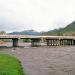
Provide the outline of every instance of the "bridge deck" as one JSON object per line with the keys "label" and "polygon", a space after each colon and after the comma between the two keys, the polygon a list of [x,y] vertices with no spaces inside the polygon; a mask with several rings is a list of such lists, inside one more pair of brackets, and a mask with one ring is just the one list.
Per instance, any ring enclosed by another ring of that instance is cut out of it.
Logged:
{"label": "bridge deck", "polygon": [[35,38],[42,39],[40,38],[51,39],[75,39],[75,36],[39,36],[27,35],[0,35],[0,39],[11,39],[15,38],[19,39],[30,38],[30,39]]}

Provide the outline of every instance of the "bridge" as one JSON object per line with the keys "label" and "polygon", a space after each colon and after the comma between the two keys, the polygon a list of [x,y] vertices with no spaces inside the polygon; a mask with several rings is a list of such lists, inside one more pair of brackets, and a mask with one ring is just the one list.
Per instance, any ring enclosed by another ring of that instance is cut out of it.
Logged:
{"label": "bridge", "polygon": [[12,39],[13,45],[13,47],[18,47],[18,40],[21,39],[31,39],[31,46],[40,46],[41,44],[39,43],[44,42],[46,42],[47,46],[58,46],[71,45],[75,45],[75,36],[40,36],[26,35],[0,35],[0,39]]}

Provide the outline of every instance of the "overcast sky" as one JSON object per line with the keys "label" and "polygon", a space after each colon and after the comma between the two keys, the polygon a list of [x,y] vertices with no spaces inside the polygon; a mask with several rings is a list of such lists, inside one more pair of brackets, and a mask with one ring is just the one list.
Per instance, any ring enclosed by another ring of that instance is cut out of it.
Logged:
{"label": "overcast sky", "polygon": [[75,0],[0,0],[0,30],[4,30],[8,32],[11,31],[17,31],[33,29],[37,31],[46,31],[58,28],[60,27],[64,27],[70,23],[75,20]]}

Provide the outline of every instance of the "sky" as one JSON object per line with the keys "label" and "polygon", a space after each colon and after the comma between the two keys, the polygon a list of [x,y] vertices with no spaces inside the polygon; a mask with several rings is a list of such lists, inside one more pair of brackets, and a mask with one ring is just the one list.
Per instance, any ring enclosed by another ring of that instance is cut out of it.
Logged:
{"label": "sky", "polygon": [[0,31],[5,31],[9,32],[14,31],[31,30],[32,29],[40,32],[41,31],[47,31],[52,30],[58,28],[67,26],[68,24],[74,21],[75,21],[75,0],[0,0]]}

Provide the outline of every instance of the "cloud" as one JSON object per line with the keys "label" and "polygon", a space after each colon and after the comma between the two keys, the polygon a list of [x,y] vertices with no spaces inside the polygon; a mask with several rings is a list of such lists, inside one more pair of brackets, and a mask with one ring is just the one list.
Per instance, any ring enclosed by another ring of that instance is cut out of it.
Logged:
{"label": "cloud", "polygon": [[52,30],[52,29],[66,26],[66,25],[75,20],[75,0],[0,0],[0,30],[13,31],[28,29],[33,29],[39,31],[43,31]]}

